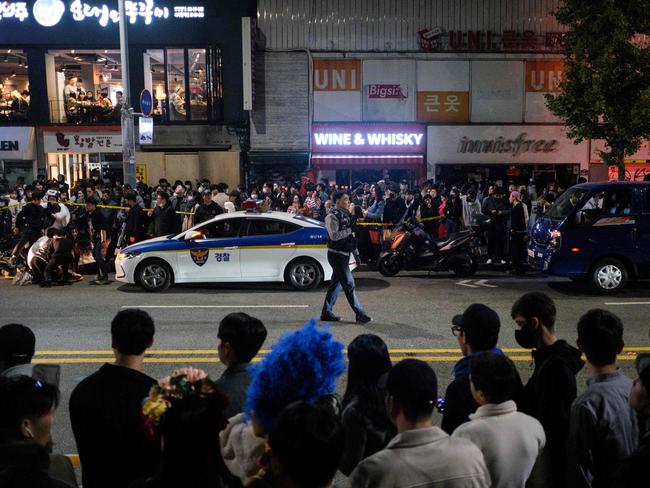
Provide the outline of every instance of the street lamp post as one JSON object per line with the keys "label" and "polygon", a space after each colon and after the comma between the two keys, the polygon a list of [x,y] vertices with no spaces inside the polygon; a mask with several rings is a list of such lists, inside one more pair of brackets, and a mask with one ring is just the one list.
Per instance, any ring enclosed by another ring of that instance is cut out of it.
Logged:
{"label": "street lamp post", "polygon": [[123,102],[121,112],[121,124],[122,144],[123,166],[123,183],[127,183],[134,187],[136,183],[135,135],[134,122],[134,111],[131,105],[131,95],[128,44],[127,23],[125,13],[125,0],[118,0],[119,16],[120,52],[121,56],[122,72]]}

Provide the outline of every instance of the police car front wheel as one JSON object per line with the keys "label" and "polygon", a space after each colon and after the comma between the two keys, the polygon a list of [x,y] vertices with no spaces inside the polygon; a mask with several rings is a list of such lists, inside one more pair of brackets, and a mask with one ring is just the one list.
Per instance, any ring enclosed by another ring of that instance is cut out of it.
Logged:
{"label": "police car front wheel", "polygon": [[157,259],[150,259],[140,264],[136,271],[136,279],[138,284],[147,291],[154,292],[158,292],[168,289],[172,282],[172,271],[168,264],[161,260]]}
{"label": "police car front wheel", "polygon": [[295,289],[301,291],[305,291],[313,289],[319,285],[322,279],[322,274],[319,266],[314,260],[304,258],[306,259],[296,259],[289,264],[285,272],[285,280]]}

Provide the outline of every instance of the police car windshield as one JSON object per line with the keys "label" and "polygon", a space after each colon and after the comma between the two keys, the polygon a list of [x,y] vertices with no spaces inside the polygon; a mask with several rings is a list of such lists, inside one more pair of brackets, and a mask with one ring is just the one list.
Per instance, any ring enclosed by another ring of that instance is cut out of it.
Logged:
{"label": "police car windshield", "polygon": [[580,188],[570,188],[559,196],[546,212],[546,215],[551,218],[563,220],[568,216],[571,211],[583,198],[588,192],[587,190]]}
{"label": "police car windshield", "polygon": [[296,215],[292,218],[302,221],[307,222],[311,224],[317,225],[321,227],[324,227],[324,223],[315,219],[307,217],[300,215]]}

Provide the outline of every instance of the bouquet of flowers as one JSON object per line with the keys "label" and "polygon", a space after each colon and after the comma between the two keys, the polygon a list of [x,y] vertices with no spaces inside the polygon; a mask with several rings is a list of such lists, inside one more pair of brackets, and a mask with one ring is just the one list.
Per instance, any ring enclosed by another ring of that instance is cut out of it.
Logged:
{"label": "bouquet of flowers", "polygon": [[146,429],[150,435],[154,436],[166,413],[174,402],[194,397],[199,398],[208,398],[216,394],[218,390],[214,381],[203,370],[190,367],[174,370],[172,375],[161,379],[150,389],[148,397],[143,401],[142,410]]}

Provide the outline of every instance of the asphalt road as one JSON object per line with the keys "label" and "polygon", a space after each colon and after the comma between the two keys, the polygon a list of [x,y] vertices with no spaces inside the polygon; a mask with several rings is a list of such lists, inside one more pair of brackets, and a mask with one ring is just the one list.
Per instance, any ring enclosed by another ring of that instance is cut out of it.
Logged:
{"label": "asphalt road", "polygon": [[[30,326],[37,336],[37,361],[57,363],[62,365],[62,402],[57,413],[54,434],[57,453],[76,453],[76,448],[69,427],[67,401],[72,390],[80,380],[111,359],[110,342],[110,320],[122,307],[145,307],[156,322],[155,343],[147,360],[146,372],[154,377],[167,376],[175,367],[190,364],[206,369],[212,376],[218,376],[223,368],[217,361],[216,351],[218,322],[227,314],[234,311],[244,311],[261,318],[270,332],[264,349],[268,349],[282,333],[294,330],[311,318],[319,316],[325,291],[323,287],[311,292],[298,293],[280,284],[187,286],[178,286],[160,294],[148,294],[134,286],[117,283],[98,287],[82,282],[69,286],[44,289],[35,286],[15,287],[7,281],[0,283],[0,323],[17,322]],[[517,278],[498,272],[482,272],[468,282],[447,276],[410,273],[387,279],[374,272],[356,273],[359,297],[374,321],[364,326],[355,324],[353,314],[342,296],[335,310],[345,320],[332,326],[336,338],[347,345],[356,335],[375,332],[387,342],[394,360],[410,356],[422,358],[432,363],[443,388],[449,382],[452,365],[459,356],[457,343],[450,330],[451,318],[472,303],[481,302],[493,307],[502,317],[500,344],[516,362],[525,380],[533,369],[529,353],[519,349],[514,340],[514,325],[509,314],[512,303],[522,293],[537,290],[547,292],[556,300],[559,312],[557,328],[560,336],[575,344],[577,319],[590,308],[603,307],[614,311],[624,320],[626,345],[630,348],[622,356],[621,365],[628,375],[633,375],[633,358],[637,351],[650,349],[650,285],[644,284],[629,288],[616,297],[596,296],[567,280],[539,277]],[[584,369],[579,380],[581,389],[587,374]]]}

